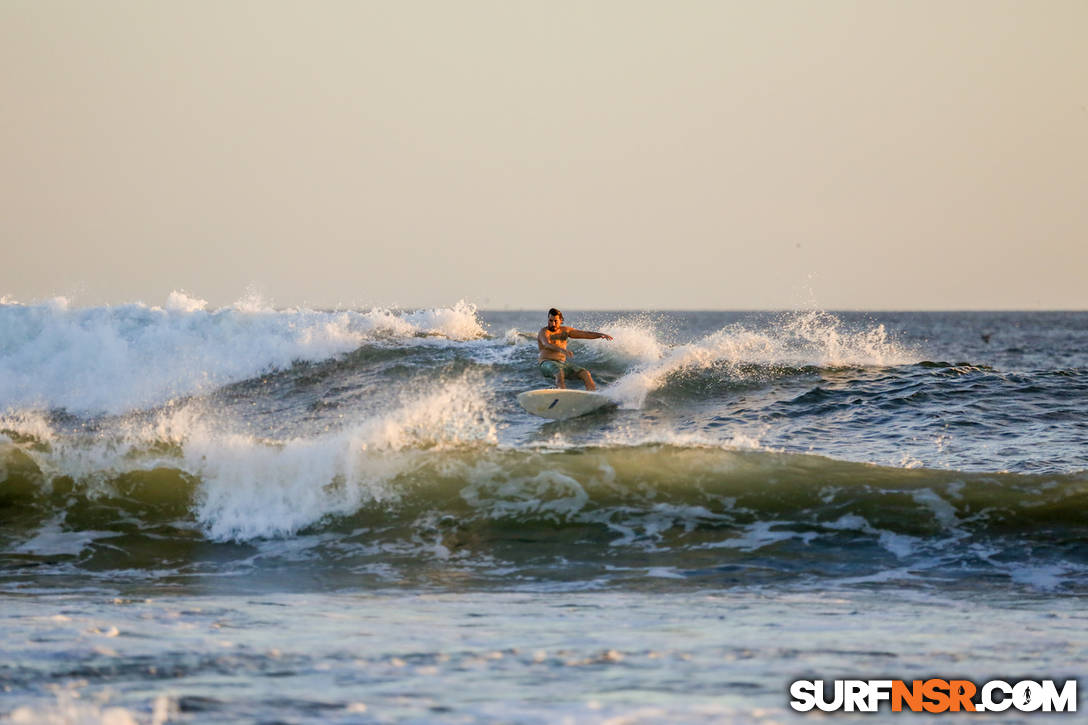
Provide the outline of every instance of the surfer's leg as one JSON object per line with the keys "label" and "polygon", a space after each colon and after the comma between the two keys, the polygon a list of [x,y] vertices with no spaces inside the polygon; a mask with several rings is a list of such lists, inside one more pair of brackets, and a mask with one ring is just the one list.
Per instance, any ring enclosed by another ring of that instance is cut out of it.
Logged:
{"label": "surfer's leg", "polygon": [[565,374],[564,365],[556,361],[548,360],[543,360],[539,365],[540,370],[546,379],[554,380],[557,388],[563,389],[566,387],[565,382]]}
{"label": "surfer's leg", "polygon": [[591,391],[595,391],[597,388],[595,383],[593,380],[591,375],[588,370],[582,369],[579,376],[584,383],[587,390]]}

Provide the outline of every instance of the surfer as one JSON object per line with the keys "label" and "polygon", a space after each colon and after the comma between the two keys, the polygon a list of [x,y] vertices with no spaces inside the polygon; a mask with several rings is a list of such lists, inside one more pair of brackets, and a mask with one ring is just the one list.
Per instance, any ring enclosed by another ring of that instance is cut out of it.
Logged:
{"label": "surfer", "polygon": [[537,338],[539,353],[539,366],[542,373],[546,378],[554,378],[557,388],[566,389],[566,379],[568,375],[580,378],[584,383],[587,390],[592,391],[597,389],[589,371],[569,362],[574,354],[566,349],[568,339],[599,339],[614,340],[610,335],[598,332],[583,331],[562,324],[564,320],[561,311],[552,307],[548,312],[548,325],[541,329]]}

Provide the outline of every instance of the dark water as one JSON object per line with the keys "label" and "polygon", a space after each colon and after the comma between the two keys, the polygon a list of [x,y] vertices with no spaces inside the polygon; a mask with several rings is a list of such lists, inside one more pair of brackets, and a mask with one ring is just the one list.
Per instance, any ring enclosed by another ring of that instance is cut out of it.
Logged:
{"label": "dark water", "polygon": [[[209,311],[182,295],[166,306],[69,309],[63,304],[0,307],[0,589],[10,664],[0,669],[1,715],[65,721],[421,721],[771,721],[790,718],[783,693],[795,674],[965,674],[958,651],[982,652],[968,669],[979,675],[1076,674],[1086,663],[1083,598],[1088,589],[1088,313],[566,312],[568,325],[610,333],[615,341],[572,341],[571,348],[618,406],[577,420],[550,423],[521,411],[515,393],[548,384],[535,369],[538,312],[478,312],[468,305],[421,311],[277,311],[256,306]],[[854,617],[856,630],[888,641],[862,643],[830,616]],[[976,623],[974,629],[953,628],[949,615]],[[944,632],[941,642],[916,639],[926,632]]]}

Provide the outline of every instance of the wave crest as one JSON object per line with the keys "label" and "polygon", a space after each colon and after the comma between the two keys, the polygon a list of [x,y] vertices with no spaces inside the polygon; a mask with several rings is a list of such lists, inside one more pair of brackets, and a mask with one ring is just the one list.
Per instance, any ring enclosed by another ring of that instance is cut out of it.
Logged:
{"label": "wave crest", "polygon": [[115,414],[162,404],[172,399],[201,393],[301,361],[314,362],[353,350],[368,341],[392,338],[403,341],[430,335],[458,341],[484,337],[475,306],[462,301],[451,307],[406,311],[381,308],[364,311],[275,310],[254,301],[208,312],[205,302],[175,290],[168,298],[165,309],[141,304],[77,309],[54,302],[38,305],[0,304],[0,409],[46,408],[85,413]]}
{"label": "wave crest", "polygon": [[894,341],[882,324],[863,329],[850,329],[838,318],[826,312],[807,312],[786,314],[770,329],[753,330],[738,324],[723,329],[690,343],[671,347],[657,343],[653,326],[646,324],[620,324],[606,329],[616,338],[620,358],[636,357],[639,362],[609,387],[608,394],[625,407],[641,408],[649,394],[665,385],[670,376],[710,371],[733,380],[741,380],[776,369],[791,371],[807,368],[874,367],[910,364],[918,361],[917,355]]}

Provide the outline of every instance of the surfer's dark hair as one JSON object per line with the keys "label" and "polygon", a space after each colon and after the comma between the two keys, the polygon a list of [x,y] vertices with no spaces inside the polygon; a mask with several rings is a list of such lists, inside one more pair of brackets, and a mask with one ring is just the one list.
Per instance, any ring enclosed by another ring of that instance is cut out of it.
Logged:
{"label": "surfer's dark hair", "polygon": [[560,318],[560,319],[564,319],[562,312],[556,308],[550,308],[548,312],[548,316],[556,316]]}

